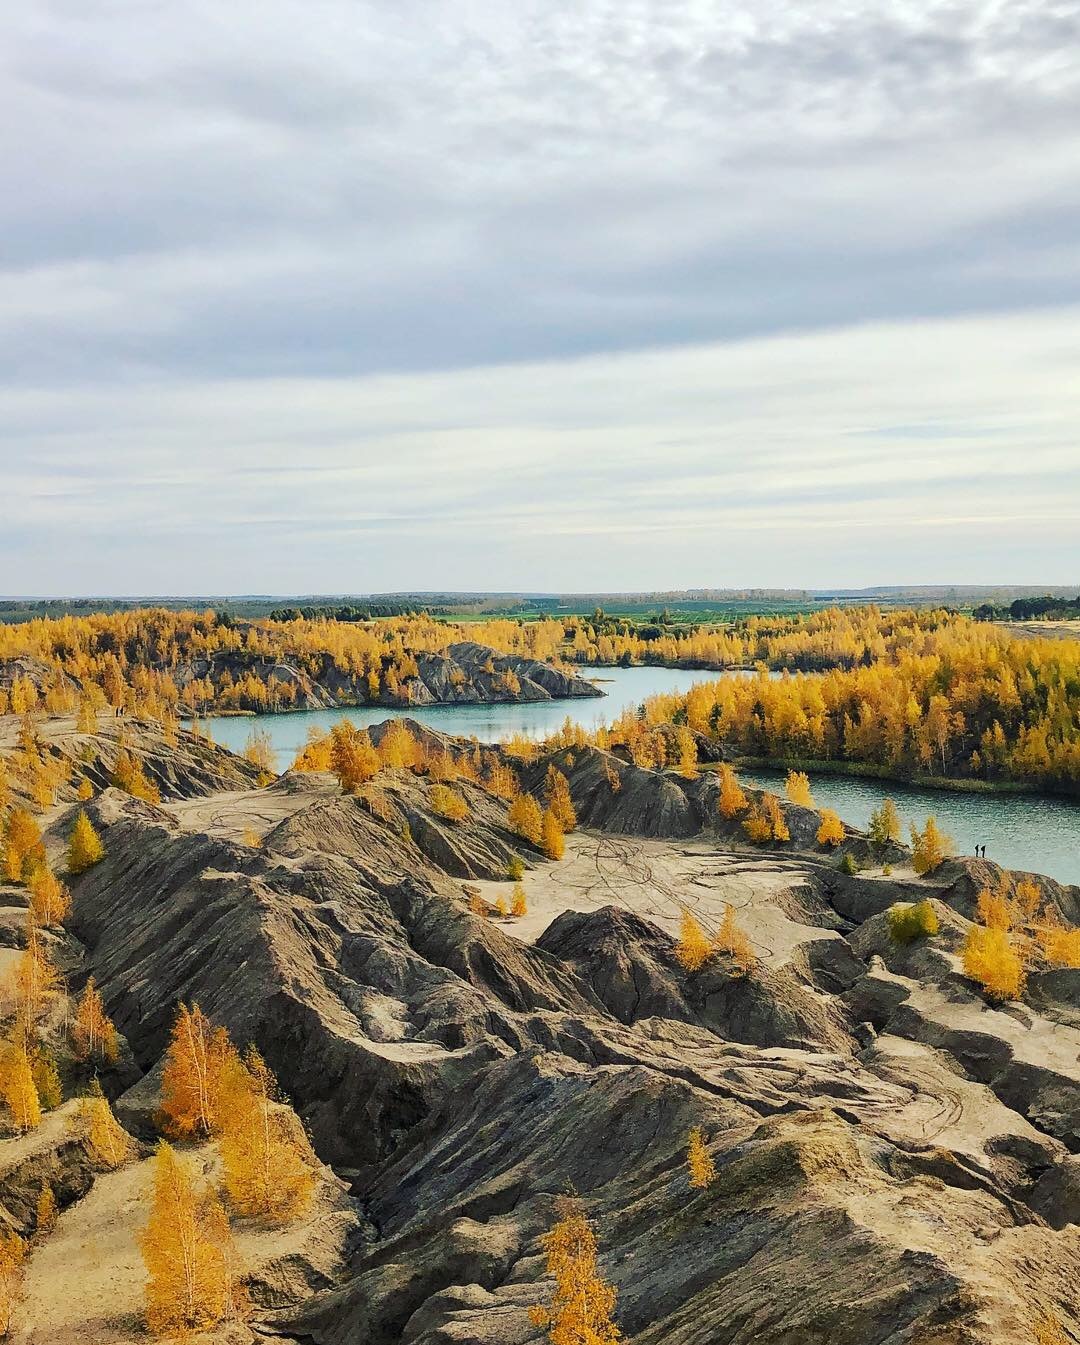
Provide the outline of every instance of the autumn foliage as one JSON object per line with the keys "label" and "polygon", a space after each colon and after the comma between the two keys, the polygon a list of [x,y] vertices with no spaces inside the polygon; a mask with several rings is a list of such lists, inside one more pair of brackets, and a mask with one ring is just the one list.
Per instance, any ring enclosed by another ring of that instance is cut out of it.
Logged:
{"label": "autumn foliage", "polygon": [[757,961],[750,939],[737,923],[733,906],[727,902],[714,943],[715,950],[732,958],[737,971],[744,975],[753,970]]}
{"label": "autumn foliage", "polygon": [[553,809],[549,807],[545,809],[542,815],[540,844],[546,856],[552,860],[562,859],[565,849],[564,832],[562,824]]}
{"label": "autumn foliage", "polygon": [[117,1121],[108,1100],[96,1080],[91,1083],[90,1094],[80,1102],[77,1118],[77,1125],[85,1140],[95,1166],[108,1170],[116,1169],[135,1154],[135,1144]]}
{"label": "autumn foliage", "polygon": [[979,982],[988,998],[1001,1001],[1017,999],[1023,994],[1026,978],[1022,958],[1007,930],[973,925],[969,931],[963,947],[962,958],[964,974]]}
{"label": "autumn foliage", "polygon": [[116,1029],[105,1010],[104,1002],[91,976],[88,981],[79,1000],[72,1026],[72,1040],[74,1055],[81,1060],[95,1060],[105,1063],[112,1063],[117,1059],[119,1047],[119,1037]]}
{"label": "autumn foliage", "polygon": [[822,809],[820,824],[816,833],[816,840],[819,845],[835,847],[843,843],[845,836],[845,829],[842,821],[836,812],[830,809]]}
{"label": "autumn foliage", "polygon": [[617,1299],[616,1291],[599,1274],[595,1234],[578,1201],[564,1198],[558,1205],[559,1220],[544,1238],[547,1272],[556,1282],[550,1302],[530,1308],[530,1317],[534,1325],[547,1328],[551,1345],[615,1345],[621,1335],[612,1318]]}
{"label": "autumn foliage", "polygon": [[934,816],[928,816],[921,831],[913,823],[910,828],[912,848],[912,865],[917,875],[924,875],[932,873],[954,853],[953,839],[939,829]]}
{"label": "autumn foliage", "polygon": [[251,1047],[241,1061],[233,1060],[225,1073],[220,1146],[224,1173],[224,1188],[230,1205],[241,1215],[261,1218],[272,1223],[285,1223],[301,1214],[309,1200],[315,1183],[308,1145],[294,1114],[276,1103],[276,1080],[258,1052]]}
{"label": "autumn foliage", "polygon": [[155,1161],[150,1216],[140,1238],[140,1248],[147,1273],[145,1314],[147,1325],[156,1336],[174,1336],[207,1329],[242,1314],[244,1298],[236,1255],[226,1213],[210,1187],[197,1185],[187,1161],[178,1156],[166,1141],[160,1143]]}
{"label": "autumn foliage", "polygon": [[788,800],[794,804],[810,808],[815,807],[812,795],[808,775],[791,769],[786,777],[785,790]]}
{"label": "autumn foliage", "polygon": [[36,1128],[41,1123],[42,1111],[38,1091],[34,1080],[32,1063],[23,1035],[18,1034],[0,1044],[0,1092],[14,1128],[22,1132]]}
{"label": "autumn foliage", "polygon": [[0,1336],[6,1336],[11,1327],[14,1308],[18,1300],[23,1280],[26,1245],[23,1239],[13,1231],[0,1230]]}
{"label": "autumn foliage", "polygon": [[918,938],[932,937],[939,932],[939,920],[930,899],[923,899],[916,903],[899,902],[890,907],[886,913],[887,926],[892,941],[904,946]]}
{"label": "autumn foliage", "polygon": [[73,875],[79,875],[102,860],[105,853],[103,844],[85,811],[80,811],[76,817],[70,836],[67,857],[67,869]]}
{"label": "autumn foliage", "polygon": [[705,1142],[701,1128],[694,1126],[689,1133],[687,1155],[690,1187],[697,1189],[705,1189],[716,1177],[716,1169]]}
{"label": "autumn foliage", "polygon": [[748,808],[748,799],[738,782],[734,770],[726,763],[721,763],[718,770],[719,784],[718,810],[722,818],[730,821]]}
{"label": "autumn foliage", "polygon": [[162,1077],[162,1115],[166,1132],[179,1138],[198,1136],[206,1137],[217,1132],[227,1072],[236,1062],[236,1051],[224,1027],[215,1027],[196,1004],[189,1006],[181,1004],[173,1027]]}
{"label": "autumn foliage", "polygon": [[540,845],[543,833],[543,815],[539,805],[534,797],[527,793],[520,793],[511,801],[508,813],[508,823],[511,829],[534,845]]}
{"label": "autumn foliage", "polygon": [[680,937],[675,948],[675,955],[681,966],[688,972],[699,971],[711,958],[713,951],[712,943],[690,911],[684,907],[681,919]]}

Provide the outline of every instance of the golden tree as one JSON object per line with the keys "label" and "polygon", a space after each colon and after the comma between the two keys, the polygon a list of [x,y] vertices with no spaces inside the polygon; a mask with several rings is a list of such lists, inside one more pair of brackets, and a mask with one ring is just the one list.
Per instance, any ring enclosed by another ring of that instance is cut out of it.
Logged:
{"label": "golden tree", "polygon": [[804,773],[790,769],[786,778],[785,789],[788,800],[794,804],[811,808],[815,807],[808,776]]}
{"label": "golden tree", "polygon": [[697,745],[692,732],[684,725],[680,725],[677,730],[676,737],[676,747],[678,754],[678,773],[685,778],[690,779],[696,778],[698,774],[698,760]]}
{"label": "golden tree", "polygon": [[713,946],[696,920],[687,908],[682,909],[680,936],[675,948],[675,956],[684,969],[689,972],[696,972],[709,961],[713,952]]}
{"label": "golden tree", "polygon": [[90,1085],[89,1095],[81,1100],[75,1123],[76,1128],[84,1138],[94,1165],[107,1170],[117,1169],[137,1152],[134,1143],[116,1119],[111,1107],[96,1078]]}
{"label": "golden tree", "polygon": [[275,757],[269,733],[263,729],[253,728],[244,746],[243,755],[259,772],[258,781],[260,785],[268,783],[277,775]]}
{"label": "golden tree", "polygon": [[565,849],[563,828],[553,809],[549,808],[544,810],[542,817],[541,846],[546,856],[552,860],[562,859]]}
{"label": "golden tree", "polygon": [[[393,720],[386,728],[379,745],[378,754],[384,765],[389,769],[408,769],[417,765],[421,756],[420,747],[407,725],[400,720]],[[388,690],[391,684],[388,679]]]}
{"label": "golden tree", "polygon": [[844,825],[836,812],[830,809],[821,809],[821,821],[816,834],[816,840],[819,845],[837,846],[843,843],[845,836]]}
{"label": "golden tree", "polygon": [[306,1207],[316,1183],[307,1144],[294,1113],[276,1103],[276,1081],[257,1050],[250,1048],[242,1061],[229,1064],[225,1081],[220,1144],[226,1193],[232,1207],[241,1215],[257,1217],[279,1224],[295,1219]]}
{"label": "golden tree", "polygon": [[429,796],[432,809],[438,815],[449,821],[460,822],[469,819],[470,812],[467,802],[459,793],[446,784],[433,784]]}
{"label": "golden tree", "polygon": [[61,1105],[63,1099],[61,1079],[56,1061],[50,1051],[39,1049],[30,1053],[32,1076],[41,1107],[45,1111],[51,1111]]}
{"label": "golden tree", "polygon": [[1047,925],[1039,931],[1039,939],[1045,959],[1052,966],[1074,968],[1080,968],[1080,928],[1067,929],[1057,925]]}
{"label": "golden tree", "polygon": [[1006,930],[975,925],[968,932],[962,951],[962,961],[964,973],[981,984],[985,993],[990,1000],[1006,1001],[1020,998],[1023,993],[1026,978],[1022,960]]}
{"label": "golden tree", "polygon": [[80,810],[76,817],[70,836],[67,857],[67,870],[73,875],[81,874],[100,861],[105,855],[104,846],[85,811]]}
{"label": "golden tree", "polygon": [[366,731],[357,730],[351,721],[342,719],[335,724],[330,735],[330,768],[337,777],[342,788],[348,793],[354,793],[365,783],[377,774],[381,765],[379,753],[376,752]]}
{"label": "golden tree", "polygon": [[536,846],[540,844],[543,831],[543,816],[539,804],[533,796],[527,793],[520,793],[511,801],[508,812],[508,824],[513,831]]}
{"label": "golden tree", "polygon": [[116,1062],[119,1050],[119,1035],[105,1009],[104,1002],[92,976],[87,982],[78,1004],[72,1027],[72,1038],[74,1053],[79,1060],[96,1059],[106,1063]]}
{"label": "golden tree", "polygon": [[32,911],[28,915],[26,930],[26,947],[20,955],[4,987],[5,997],[12,1003],[22,1032],[26,1035],[56,994],[61,982],[60,974],[50,959]]}
{"label": "golden tree", "polygon": [[44,858],[44,854],[41,831],[31,815],[26,809],[18,806],[12,808],[5,821],[3,837],[4,845],[4,873],[11,882],[20,882],[31,870],[33,865]]}
{"label": "golden tree", "polygon": [[598,1266],[595,1234],[578,1201],[563,1198],[558,1205],[559,1220],[544,1238],[547,1272],[555,1279],[555,1288],[549,1304],[530,1307],[530,1318],[534,1325],[547,1328],[551,1345],[615,1345],[621,1335],[612,1318],[617,1298],[616,1290],[601,1277]]}
{"label": "golden tree", "polygon": [[984,887],[977,895],[976,904],[979,921],[988,928],[999,929],[1007,931],[1013,928],[1015,914],[1007,892],[1003,890],[996,893]]}
{"label": "golden tree", "polygon": [[56,1221],[57,1213],[57,1202],[51,1185],[46,1183],[42,1187],[36,1204],[34,1229],[36,1233],[43,1233],[48,1231]]}
{"label": "golden tree", "polygon": [[726,903],[723,917],[714,944],[715,950],[731,956],[738,971],[745,975],[754,969],[757,959],[748,935],[737,925],[734,908],[730,903]]}
{"label": "golden tree", "polygon": [[18,1300],[23,1280],[26,1245],[18,1234],[0,1230],[0,1336],[6,1336],[11,1327],[14,1308]]}
{"label": "golden tree", "polygon": [[166,1142],[161,1140],[155,1160],[151,1212],[140,1237],[140,1248],[147,1274],[145,1316],[150,1331],[159,1336],[180,1335],[209,1328],[235,1315],[237,1306],[236,1259],[227,1223],[219,1201],[209,1188],[197,1189],[186,1161],[180,1159]]}
{"label": "golden tree", "polygon": [[890,936],[893,942],[903,945],[913,942],[916,938],[931,937],[939,932],[940,924],[934,907],[929,898],[925,898],[916,903],[904,902],[894,903],[885,913]]}
{"label": "golden tree", "polygon": [[564,832],[572,832],[578,823],[570,792],[568,779],[554,764],[550,764],[547,769],[545,780],[545,797],[549,807],[558,820]]}
{"label": "golden tree", "polygon": [[93,703],[89,696],[85,696],[80,699],[76,725],[77,732],[84,734],[96,734],[99,728],[97,714]]}
{"label": "golden tree", "polygon": [[515,917],[522,917],[526,915],[528,910],[526,894],[523,884],[518,880],[513,889],[510,910],[510,914]]}
{"label": "golden tree", "polygon": [[697,1189],[704,1189],[713,1181],[716,1175],[715,1165],[706,1145],[701,1128],[695,1125],[689,1133],[687,1156],[690,1187]]}
{"label": "golden tree", "polygon": [[237,1053],[224,1027],[215,1028],[197,1005],[180,1004],[172,1031],[162,1076],[162,1113],[167,1132],[178,1137],[217,1134],[226,1073],[237,1063]]}
{"label": "golden tree", "polygon": [[879,808],[873,811],[869,820],[868,833],[870,841],[878,846],[899,842],[901,833],[900,819],[895,804],[890,798],[885,798]]}
{"label": "golden tree", "polygon": [[718,809],[721,816],[730,821],[748,808],[748,799],[738,782],[733,768],[728,763],[721,763],[719,767],[719,788]]}
{"label": "golden tree", "polygon": [[10,1113],[14,1127],[23,1132],[36,1128],[42,1117],[39,1095],[34,1081],[31,1061],[28,1054],[24,1037],[17,1033],[13,1039],[8,1039],[0,1045],[0,1093]]}
{"label": "golden tree", "polygon": [[117,754],[111,777],[112,784],[133,797],[155,804],[160,803],[160,791],[155,783],[147,776],[142,762],[126,747],[121,747]]}
{"label": "golden tree", "polygon": [[762,796],[761,805],[765,816],[770,826],[772,839],[779,842],[790,841],[790,833],[778,798],[770,793],[766,793]]}
{"label": "golden tree", "polygon": [[933,872],[953,854],[953,842],[951,837],[940,831],[935,819],[932,815],[927,817],[921,832],[912,824],[910,829],[913,853],[912,862],[916,874],[923,875]]}
{"label": "golden tree", "polygon": [[83,802],[91,800],[94,795],[93,785],[90,779],[84,775],[80,780],[76,793],[77,799]]}
{"label": "golden tree", "polygon": [[30,908],[36,921],[41,925],[46,926],[62,924],[70,911],[70,895],[67,889],[45,864],[36,868],[29,880]]}

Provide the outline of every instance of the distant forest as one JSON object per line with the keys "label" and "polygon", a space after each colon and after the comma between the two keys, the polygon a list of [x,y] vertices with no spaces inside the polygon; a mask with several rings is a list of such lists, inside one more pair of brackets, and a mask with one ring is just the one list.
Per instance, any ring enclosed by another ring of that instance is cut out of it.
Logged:
{"label": "distant forest", "polygon": [[977,621],[1047,619],[1055,620],[1080,618],[1080,596],[1069,599],[1056,596],[1046,595],[1040,597],[1022,597],[1012,601],[1007,607],[984,603],[975,608],[972,614]]}

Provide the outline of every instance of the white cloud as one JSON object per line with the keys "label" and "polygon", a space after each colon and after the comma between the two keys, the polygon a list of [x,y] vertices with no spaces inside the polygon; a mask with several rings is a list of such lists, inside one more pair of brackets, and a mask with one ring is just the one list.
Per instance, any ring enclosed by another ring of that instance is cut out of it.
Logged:
{"label": "white cloud", "polygon": [[20,131],[0,144],[0,458],[11,499],[0,588],[241,587],[361,588],[495,582],[529,587],[819,581],[1068,577],[1075,564],[1077,306],[1080,302],[1080,12],[1071,0],[856,0],[840,7],[783,0],[515,0],[238,0],[224,7],[206,0],[35,0],[8,15],[0,67],[0,118]]}
{"label": "white cloud", "polygon": [[49,591],[133,588],[124,576],[138,574],[140,590],[368,590],[416,586],[563,588],[958,581],[1066,581],[1080,574],[1080,373],[1070,353],[1080,346],[1080,309],[1023,315],[875,325],[780,338],[452,372],[321,380],[228,380],[70,389],[59,412],[46,392],[0,394],[0,416],[33,451],[6,477],[15,532],[8,541]]}

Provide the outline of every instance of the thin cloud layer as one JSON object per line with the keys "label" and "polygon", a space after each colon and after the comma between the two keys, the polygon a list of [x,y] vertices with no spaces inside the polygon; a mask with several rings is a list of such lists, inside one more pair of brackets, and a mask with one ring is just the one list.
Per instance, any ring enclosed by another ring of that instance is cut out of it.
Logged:
{"label": "thin cloud layer", "polygon": [[1069,509],[1076,501],[1076,353],[1080,346],[1080,5],[1029,0],[793,6],[780,0],[584,0],[581,4],[243,0],[232,5],[37,0],[6,17],[0,81],[5,192],[0,200],[0,455],[16,509],[0,548],[8,592],[131,588],[132,568],[160,590],[490,585],[493,554],[507,583],[532,588],[962,579],[1069,581],[1080,569]]}
{"label": "thin cloud layer", "polygon": [[381,588],[667,588],[695,582],[800,586],[898,582],[1035,582],[1077,567],[1080,526],[1080,383],[1074,358],[1080,311],[886,325],[695,347],[470,370],[346,379],[173,381],[142,387],[118,385],[0,393],[7,443],[30,448],[8,480],[12,524],[0,537],[0,563],[9,577],[32,573],[46,591],[128,591],[368,591]]}

